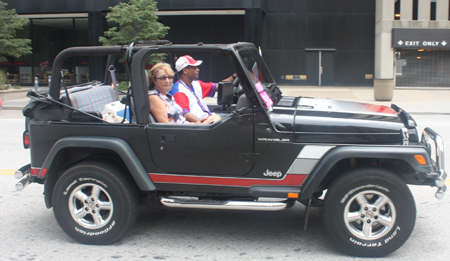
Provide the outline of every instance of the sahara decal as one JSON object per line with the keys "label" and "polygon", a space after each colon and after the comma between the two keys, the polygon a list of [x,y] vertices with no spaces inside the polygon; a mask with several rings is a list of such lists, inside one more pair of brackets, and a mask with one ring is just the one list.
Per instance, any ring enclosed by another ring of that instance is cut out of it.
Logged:
{"label": "sahara decal", "polygon": [[335,147],[335,146],[314,145],[313,145],[305,145],[297,157],[298,159],[302,158],[313,159],[320,159],[331,149]]}
{"label": "sahara decal", "polygon": [[307,145],[303,147],[303,148],[288,170],[286,174],[304,174],[309,175],[313,170],[317,164],[329,150],[333,149],[336,146],[313,145]]}
{"label": "sahara decal", "polygon": [[307,97],[301,97],[298,102],[297,106],[297,110],[308,111],[312,109],[316,112],[320,111],[324,112],[360,114],[375,114],[388,116],[392,117],[396,117],[397,113],[393,108],[383,105],[377,105],[365,103],[360,103],[348,101],[340,101],[325,99],[319,99]]}
{"label": "sahara decal", "polygon": [[257,138],[257,141],[264,142],[290,142],[290,139],[288,138],[281,139],[279,138]]}

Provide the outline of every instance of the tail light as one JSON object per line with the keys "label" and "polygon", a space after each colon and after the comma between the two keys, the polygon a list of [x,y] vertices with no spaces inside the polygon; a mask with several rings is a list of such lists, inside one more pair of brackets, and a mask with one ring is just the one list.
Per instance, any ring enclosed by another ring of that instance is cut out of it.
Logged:
{"label": "tail light", "polygon": [[30,147],[30,138],[29,133],[28,131],[24,131],[23,136],[23,145],[25,149],[31,148]]}

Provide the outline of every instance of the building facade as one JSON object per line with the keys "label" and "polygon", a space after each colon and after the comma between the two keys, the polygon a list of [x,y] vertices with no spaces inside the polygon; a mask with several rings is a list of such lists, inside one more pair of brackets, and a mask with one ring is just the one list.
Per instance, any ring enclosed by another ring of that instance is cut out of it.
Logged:
{"label": "building facade", "polygon": [[390,85],[398,87],[450,87],[450,43],[450,29],[449,0],[396,0],[394,5],[391,0],[377,0],[376,22],[375,77],[375,85]]}
{"label": "building facade", "polygon": [[[159,0],[158,5],[159,21],[171,28],[166,38],[174,43],[228,43],[242,41],[251,42],[261,48],[263,56],[278,84],[282,85],[317,86],[361,86],[450,87],[448,76],[450,45],[433,46],[427,42],[450,42],[448,38],[436,37],[449,35],[449,0],[340,0],[334,1],[322,0]],[[53,59],[62,49],[75,46],[101,45],[97,38],[112,26],[107,23],[105,17],[110,7],[126,1],[114,0],[82,0],[74,1],[52,0],[3,0],[21,16],[30,19],[30,26],[18,32],[17,36],[32,39],[33,54],[16,59],[12,58],[0,67],[7,70],[10,81],[20,84],[31,84],[36,76],[41,83],[47,82]],[[63,70],[66,80],[72,84],[103,79],[105,60],[100,57],[76,57],[67,61]],[[201,74],[209,80],[216,80],[213,72],[206,71],[208,75]],[[417,41],[423,45],[410,45]],[[406,44],[397,45],[401,41]]]}

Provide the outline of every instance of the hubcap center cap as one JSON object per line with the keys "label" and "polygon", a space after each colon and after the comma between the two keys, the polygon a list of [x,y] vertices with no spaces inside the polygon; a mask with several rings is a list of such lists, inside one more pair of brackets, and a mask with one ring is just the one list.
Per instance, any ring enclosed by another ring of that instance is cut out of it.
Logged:
{"label": "hubcap center cap", "polygon": [[366,213],[366,217],[368,218],[372,218],[374,215],[375,214],[371,211],[367,211]]}

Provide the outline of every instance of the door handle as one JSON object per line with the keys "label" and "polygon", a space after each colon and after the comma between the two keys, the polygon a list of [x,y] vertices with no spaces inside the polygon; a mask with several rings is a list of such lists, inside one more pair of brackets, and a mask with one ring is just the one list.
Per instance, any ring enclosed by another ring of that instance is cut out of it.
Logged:
{"label": "door handle", "polygon": [[176,135],[172,134],[162,134],[161,137],[161,143],[166,142],[175,142],[176,138]]}

